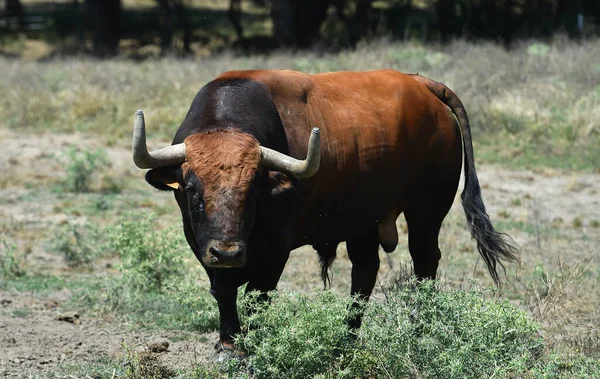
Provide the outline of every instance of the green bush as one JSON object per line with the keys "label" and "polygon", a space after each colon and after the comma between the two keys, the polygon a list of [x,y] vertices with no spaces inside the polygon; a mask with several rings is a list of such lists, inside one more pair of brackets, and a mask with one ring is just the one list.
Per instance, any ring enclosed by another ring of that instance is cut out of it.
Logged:
{"label": "green bush", "polygon": [[370,309],[362,336],[363,343],[378,361],[378,368],[394,377],[441,377],[448,378],[504,376],[525,371],[543,353],[543,342],[538,333],[538,326],[521,311],[505,300],[486,299],[483,292],[477,288],[467,291],[441,289],[432,281],[419,286],[418,291],[403,289],[391,292],[384,303],[374,303]]}
{"label": "green bush", "polygon": [[12,279],[24,276],[26,274],[24,257],[18,254],[17,251],[16,246],[13,245],[4,240],[0,241],[0,278],[5,279]]}
{"label": "green bush", "polygon": [[108,280],[100,304],[103,312],[116,312],[119,317],[146,328],[178,329],[188,329],[198,331],[208,331],[217,328],[219,319],[215,301],[206,288],[199,287],[194,281],[199,263],[189,263],[184,259],[192,254],[185,243],[180,230],[175,227],[161,230],[156,227],[153,216],[143,216],[135,215],[129,219],[121,219],[117,224],[107,228],[106,235],[108,242],[108,250],[117,253],[121,260],[116,266],[120,275],[111,276]]}
{"label": "green bush", "polygon": [[107,168],[109,164],[105,151],[101,149],[94,151],[80,150],[75,147],[71,147],[64,152],[64,159],[66,162],[66,177],[63,183],[64,188],[70,192],[81,193],[90,192],[90,188],[94,175],[98,175],[99,170]]}
{"label": "green bush", "polygon": [[118,268],[122,275],[121,284],[138,291],[162,291],[175,279],[180,279],[184,276],[186,265],[183,258],[188,252],[184,244],[180,230],[173,228],[157,231],[153,224],[154,216],[147,216],[134,221],[121,219],[117,225],[107,228],[107,235],[110,249],[118,254],[121,261]]}
{"label": "green bush", "polygon": [[80,224],[70,221],[68,223],[59,228],[52,239],[51,250],[63,256],[66,263],[71,267],[90,267],[95,260],[105,252],[106,243],[102,240],[100,233],[100,227],[96,224],[84,223]]}
{"label": "green bush", "polygon": [[482,290],[475,289],[467,291],[440,289],[433,281],[419,285],[417,290],[407,288],[390,290],[384,301],[371,301],[357,342],[351,344],[344,321],[349,303],[327,291],[309,295],[275,295],[272,306],[259,305],[248,320],[249,332],[238,337],[237,344],[249,352],[249,365],[256,377],[283,377],[292,378],[317,377],[419,377],[426,378],[503,377],[527,373],[543,353],[543,343],[536,324],[528,319],[525,314],[506,301],[486,299]]}
{"label": "green bush", "polygon": [[281,295],[273,292],[271,304],[256,302],[256,294],[245,299],[245,307],[254,310],[246,322],[248,331],[237,338],[236,343],[250,354],[250,363],[254,373],[259,377],[290,378],[305,378],[320,374],[335,372],[348,360],[345,354],[349,349],[348,331],[345,322],[348,312],[349,299],[341,299],[329,291],[311,293],[311,295]]}

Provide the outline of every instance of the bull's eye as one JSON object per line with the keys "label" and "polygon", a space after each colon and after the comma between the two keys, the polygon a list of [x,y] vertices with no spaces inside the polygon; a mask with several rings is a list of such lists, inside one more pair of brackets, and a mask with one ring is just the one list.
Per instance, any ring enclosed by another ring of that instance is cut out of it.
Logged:
{"label": "bull's eye", "polygon": [[192,195],[192,200],[190,203],[190,209],[189,207],[191,219],[196,221],[200,220],[205,209],[203,199],[196,193],[193,197]]}

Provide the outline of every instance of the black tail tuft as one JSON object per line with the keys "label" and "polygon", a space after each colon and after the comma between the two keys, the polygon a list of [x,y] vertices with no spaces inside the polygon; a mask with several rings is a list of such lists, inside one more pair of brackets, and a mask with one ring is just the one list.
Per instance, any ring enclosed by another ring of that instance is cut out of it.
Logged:
{"label": "black tail tuft", "polygon": [[334,247],[333,249],[329,248],[316,248],[318,254],[321,267],[321,277],[323,281],[324,287],[325,289],[331,286],[331,279],[329,273],[329,269],[336,257],[336,248]]}
{"label": "black tail tuft", "polygon": [[513,261],[517,260],[518,249],[511,237],[503,233],[500,233],[495,230],[486,211],[481,194],[479,182],[474,170],[465,171],[465,187],[461,195],[463,207],[471,234],[477,242],[478,250],[486,265],[490,274],[497,285],[501,284],[497,269],[498,263],[504,269],[503,261]]}

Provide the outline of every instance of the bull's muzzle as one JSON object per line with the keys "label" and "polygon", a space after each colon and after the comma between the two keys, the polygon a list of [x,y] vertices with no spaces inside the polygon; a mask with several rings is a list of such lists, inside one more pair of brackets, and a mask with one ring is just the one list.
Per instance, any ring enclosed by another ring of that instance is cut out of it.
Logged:
{"label": "bull's muzzle", "polygon": [[210,267],[221,268],[230,268],[241,267],[245,264],[246,258],[246,250],[244,242],[225,242],[213,240],[208,244],[204,261],[205,264]]}

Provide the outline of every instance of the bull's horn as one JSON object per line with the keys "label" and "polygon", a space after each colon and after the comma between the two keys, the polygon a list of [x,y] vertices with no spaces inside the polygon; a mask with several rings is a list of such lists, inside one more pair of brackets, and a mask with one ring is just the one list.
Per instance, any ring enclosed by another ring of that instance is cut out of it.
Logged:
{"label": "bull's horn", "polygon": [[185,160],[185,144],[181,143],[150,152],[148,152],[146,142],[145,124],[143,112],[137,109],[134,121],[132,146],[133,160],[137,167],[143,169],[147,169],[179,164]]}
{"label": "bull's horn", "polygon": [[300,179],[313,176],[318,170],[320,162],[320,135],[319,128],[313,128],[309,139],[307,156],[305,160],[298,160],[289,156],[265,147],[261,147],[261,164],[268,168],[286,173]]}

